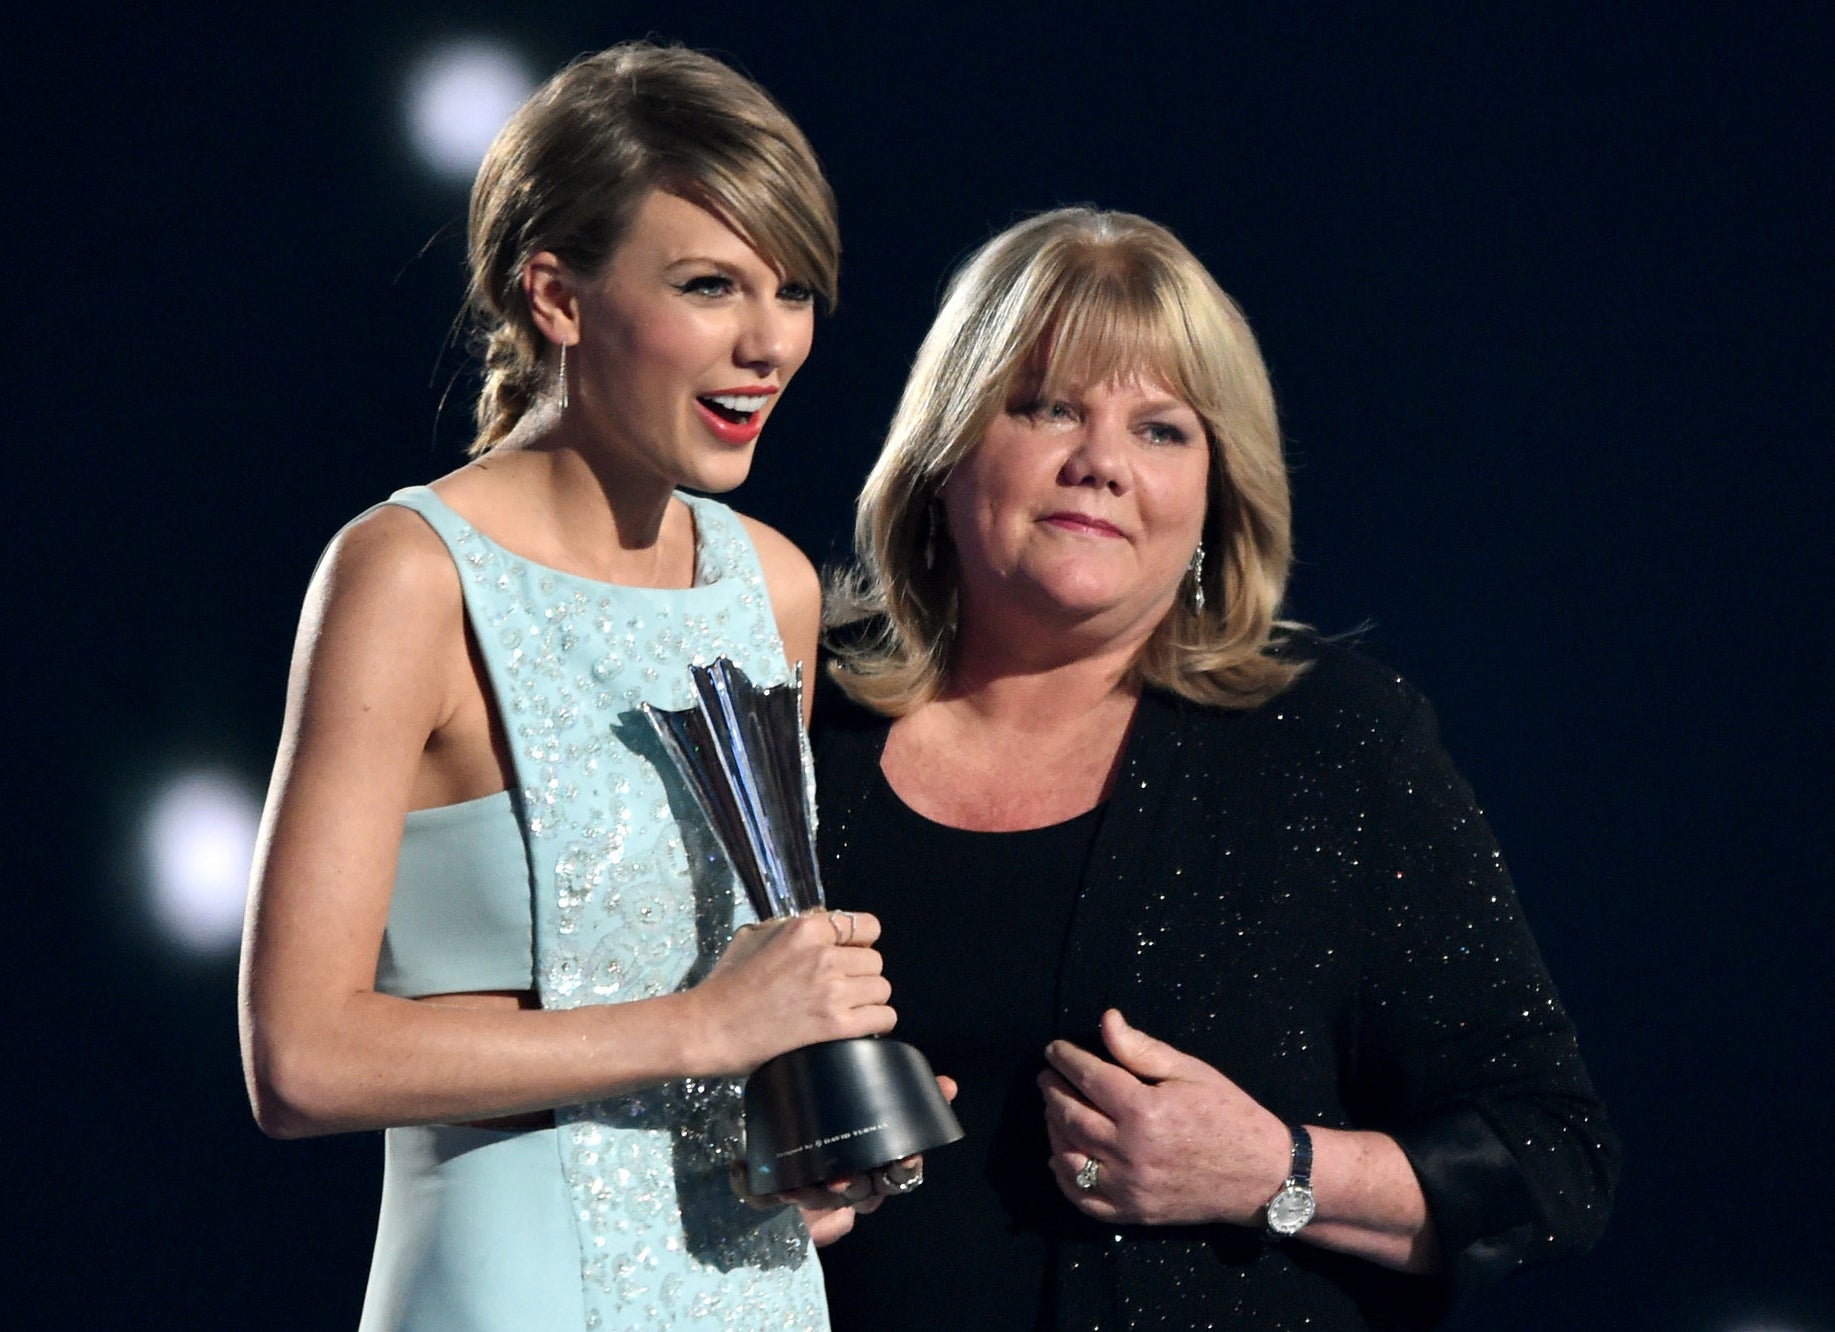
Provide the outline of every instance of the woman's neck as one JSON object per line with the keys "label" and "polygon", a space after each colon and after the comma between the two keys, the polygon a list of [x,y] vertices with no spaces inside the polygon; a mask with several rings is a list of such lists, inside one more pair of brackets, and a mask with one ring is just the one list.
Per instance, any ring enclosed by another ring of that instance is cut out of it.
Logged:
{"label": "woman's neck", "polygon": [[1055,662],[1015,660],[1011,657],[959,652],[936,703],[1012,732],[1055,732],[1068,725],[1079,726],[1102,714],[1130,714],[1140,691],[1130,672],[1131,656],[1077,657]]}
{"label": "woman's neck", "polygon": [[1037,653],[979,652],[973,633],[958,648],[949,679],[939,697],[892,723],[881,758],[881,772],[904,803],[926,817],[949,826],[987,831],[1008,831],[1052,825],[1092,809],[1111,789],[1139,699],[1139,687],[1130,670],[1132,656],[1119,651],[1046,660]]}
{"label": "woman's neck", "polygon": [[1148,631],[1111,636],[1095,635],[1086,628],[1028,624],[1008,615],[993,626],[964,606],[951,656],[950,674],[940,697],[993,719],[1007,716],[1025,724],[1024,729],[1047,729],[1120,704],[1130,713],[1140,690],[1132,669]]}
{"label": "woman's neck", "polygon": [[672,507],[674,488],[669,480],[617,465],[600,451],[581,448],[562,430],[536,419],[525,423],[469,468],[479,490],[488,492],[500,522],[548,548],[545,556],[526,550],[534,558],[604,581],[634,586],[669,587],[692,583],[694,537],[691,522],[679,504]]}

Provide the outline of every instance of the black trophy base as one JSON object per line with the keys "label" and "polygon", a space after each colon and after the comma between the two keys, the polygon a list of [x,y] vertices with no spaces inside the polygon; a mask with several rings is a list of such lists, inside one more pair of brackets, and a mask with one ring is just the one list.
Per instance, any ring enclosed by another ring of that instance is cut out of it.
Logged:
{"label": "black trophy base", "polygon": [[830,1182],[957,1141],[964,1135],[921,1052],[906,1043],[871,1037],[809,1045],[778,1056],[755,1069],[744,1087],[748,1187],[753,1194],[764,1195]]}

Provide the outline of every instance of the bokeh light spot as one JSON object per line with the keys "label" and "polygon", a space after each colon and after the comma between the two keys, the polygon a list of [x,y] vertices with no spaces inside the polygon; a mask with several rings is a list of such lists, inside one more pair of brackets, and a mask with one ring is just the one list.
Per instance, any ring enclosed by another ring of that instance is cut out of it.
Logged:
{"label": "bokeh light spot", "polygon": [[239,938],[260,811],[258,797],[244,784],[218,772],[179,775],[155,797],[148,808],[143,834],[151,916],[171,942],[195,953],[219,953],[233,947]]}
{"label": "bokeh light spot", "polygon": [[436,176],[454,183],[469,183],[492,139],[514,110],[531,93],[534,83],[523,61],[510,49],[498,43],[472,39],[448,41],[426,50],[414,63],[406,80],[405,99],[410,139],[421,160]]}

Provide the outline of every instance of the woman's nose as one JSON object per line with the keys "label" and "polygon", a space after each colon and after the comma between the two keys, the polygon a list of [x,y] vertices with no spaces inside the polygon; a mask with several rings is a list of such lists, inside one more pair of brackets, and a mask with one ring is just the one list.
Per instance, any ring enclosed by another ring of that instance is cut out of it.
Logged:
{"label": "woman's nose", "polygon": [[1075,443],[1061,470],[1060,479],[1063,484],[1096,486],[1120,493],[1127,486],[1127,433],[1125,424],[1106,420],[1092,414],[1078,426]]}
{"label": "woman's nose", "polygon": [[735,346],[735,362],[762,376],[770,375],[791,359],[799,325],[799,313],[782,308],[777,302],[768,300],[749,304]]}

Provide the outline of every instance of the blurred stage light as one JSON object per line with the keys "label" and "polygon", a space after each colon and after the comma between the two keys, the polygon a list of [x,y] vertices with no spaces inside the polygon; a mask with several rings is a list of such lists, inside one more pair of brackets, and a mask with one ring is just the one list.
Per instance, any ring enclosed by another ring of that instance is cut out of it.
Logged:
{"label": "blurred stage light", "polygon": [[259,798],[244,784],[220,773],[200,772],[179,776],[155,796],[148,809],[143,831],[151,916],[172,943],[194,953],[219,953],[233,948],[239,938],[260,810]]}
{"label": "blurred stage light", "polygon": [[457,184],[469,184],[493,136],[535,86],[521,59],[505,45],[479,40],[448,41],[423,52],[409,72],[404,96],[411,142],[424,163],[438,177]]}

